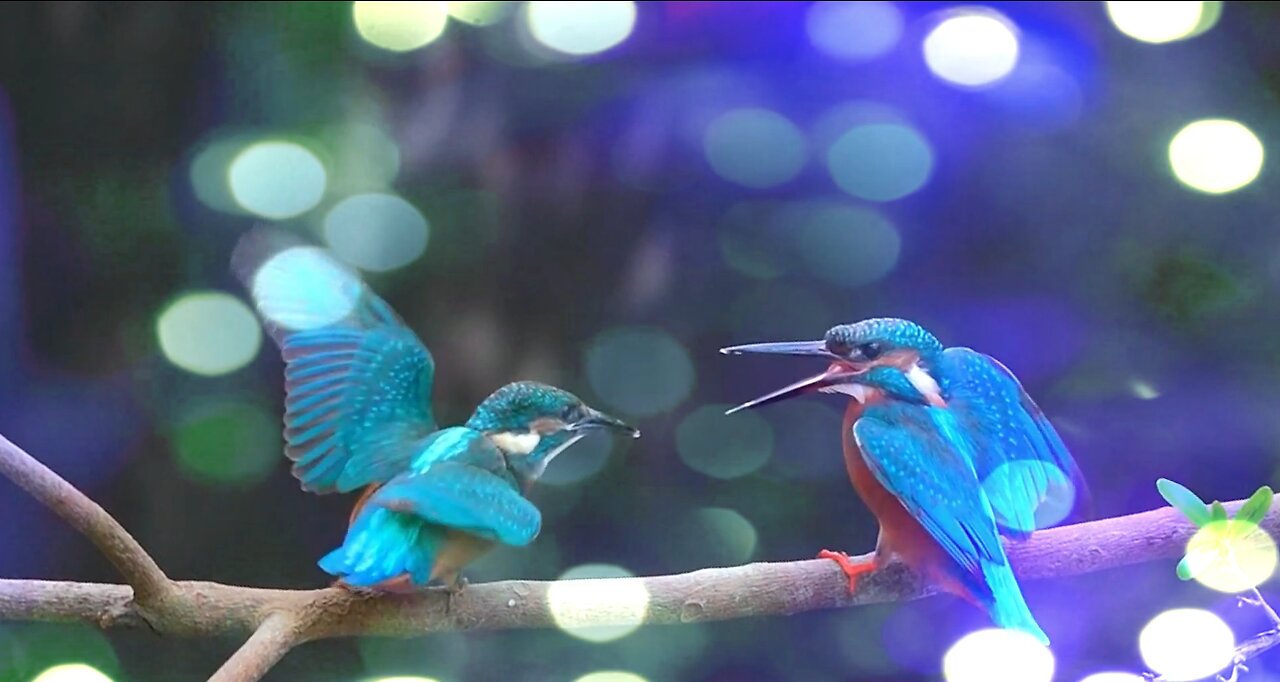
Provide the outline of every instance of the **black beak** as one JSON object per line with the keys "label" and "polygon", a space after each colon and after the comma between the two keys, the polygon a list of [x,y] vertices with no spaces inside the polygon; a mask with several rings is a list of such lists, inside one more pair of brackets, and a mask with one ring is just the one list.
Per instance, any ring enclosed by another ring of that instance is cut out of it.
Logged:
{"label": "black beak", "polygon": [[727,410],[725,414],[729,415],[742,410],[763,406],[816,391],[826,387],[846,382],[861,372],[837,363],[833,363],[828,369],[821,373],[804,379],[762,396]]}
{"label": "black beak", "polygon": [[828,350],[824,341],[809,341],[775,342],[750,344],[726,347],[720,350],[721,354],[737,355],[750,353],[822,357],[835,361],[824,372],[804,379],[728,410],[725,414],[732,414],[741,410],[763,406],[819,390],[825,387],[846,382],[860,371],[844,363],[844,359]]}
{"label": "black beak", "polygon": [[587,416],[569,425],[568,430],[577,431],[597,429],[607,429],[614,430],[634,438],[640,438],[639,430],[618,419],[587,407]]}
{"label": "black beak", "polygon": [[737,355],[753,353],[782,355],[817,356],[837,360],[842,358],[828,351],[824,341],[812,341],[772,342],[740,345],[721,348],[720,353],[728,355]]}

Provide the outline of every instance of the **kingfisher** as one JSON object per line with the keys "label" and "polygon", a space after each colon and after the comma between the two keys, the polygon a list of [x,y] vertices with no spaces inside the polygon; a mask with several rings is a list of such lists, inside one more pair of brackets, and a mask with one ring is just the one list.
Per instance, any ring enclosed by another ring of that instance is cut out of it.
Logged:
{"label": "kingfisher", "polygon": [[1051,423],[1004,364],[987,355],[964,347],[944,348],[936,337],[915,322],[894,318],[876,318],[830,328],[822,340],[747,344],[720,349],[725,354],[757,353],[819,357],[828,363],[824,371],[731,409],[730,413],[812,393],[841,394],[850,398],[841,427],[844,458],[852,486],[880,523],[873,561],[854,563],[846,553],[824,550],[817,556],[835,560],[847,577],[850,592],[854,592],[859,577],[889,562],[904,562],[931,583],[985,609],[997,626],[1026,632],[1047,646],[1049,640],[1028,609],[1000,539],[1002,535],[1019,539],[1068,515],[1045,519],[1045,514],[1088,497],[1080,469]]}
{"label": "kingfisher", "polygon": [[347,588],[394,592],[413,591],[436,581],[454,590],[461,588],[461,568],[497,544],[525,546],[541,531],[541,513],[524,495],[556,456],[594,430],[609,430],[638,438],[636,429],[589,406],[571,392],[531,380],[507,384],[486,397],[462,426],[438,429],[430,404],[435,365],[429,350],[399,316],[356,275],[322,248],[300,244],[282,233],[258,229],[243,237],[232,258],[233,269],[244,280],[267,331],[280,348],[285,364],[285,452],[303,489],[316,494],[363,492],[352,511],[343,544],[320,559],[319,566]]}

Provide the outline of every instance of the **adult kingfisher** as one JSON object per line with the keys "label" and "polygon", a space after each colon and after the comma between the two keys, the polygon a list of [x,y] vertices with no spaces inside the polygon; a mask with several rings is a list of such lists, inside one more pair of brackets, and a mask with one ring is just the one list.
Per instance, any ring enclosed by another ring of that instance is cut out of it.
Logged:
{"label": "adult kingfisher", "polygon": [[1031,614],[1010,567],[1000,536],[1025,538],[1039,526],[1050,525],[1043,516],[1048,507],[1088,495],[1080,471],[1058,433],[1011,372],[995,359],[965,347],[944,348],[932,334],[913,322],[894,318],[880,318],[832,327],[820,341],[761,343],[722,348],[725,354],[761,353],[820,357],[830,362],[824,371],[739,406],[728,412],[756,407],[812,392],[845,394],[851,398],[841,427],[845,462],[853,487],[879,521],[880,530],[873,561],[856,564],[845,553],[823,550],[818,557],[834,559],[849,578],[849,591],[855,591],[858,577],[890,561],[902,561],[930,582],[984,608],[997,626],[1025,631],[1047,645],[1048,639]]}
{"label": "adult kingfisher", "polygon": [[321,559],[318,565],[346,587],[384,591],[410,591],[437,580],[456,590],[463,566],[498,543],[523,547],[537,537],[541,524],[540,512],[524,495],[554,457],[595,429],[607,429],[638,437],[638,430],[587,405],[566,390],[534,382],[516,382],[501,387],[480,404],[464,425],[438,430],[430,405],[435,363],[426,347],[398,316],[351,271],[318,247],[299,245],[282,233],[260,230],[243,237],[232,258],[233,268],[248,287],[268,333],[279,346],[285,362],[285,451],[304,490],[317,494],[344,493],[365,489],[352,511],[344,543]]}

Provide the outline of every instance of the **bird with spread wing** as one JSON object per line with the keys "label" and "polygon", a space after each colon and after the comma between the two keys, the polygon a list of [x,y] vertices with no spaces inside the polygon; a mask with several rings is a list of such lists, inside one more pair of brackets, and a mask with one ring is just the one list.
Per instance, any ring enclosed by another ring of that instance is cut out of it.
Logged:
{"label": "bird with spread wing", "polygon": [[426,347],[391,308],[354,273],[321,248],[300,244],[277,232],[258,230],[243,237],[232,259],[233,269],[245,284],[269,334],[279,347],[285,363],[285,451],[304,490],[318,494],[363,492],[352,513],[344,542],[320,560],[319,566],[346,586],[390,591],[415,589],[436,580],[456,586],[463,566],[496,544],[528,545],[541,531],[541,513],[524,495],[554,457],[594,430],[609,430],[635,437],[639,431],[590,407],[566,390],[531,381],[504,385],[480,403],[465,424],[439,430],[430,406],[435,364]]}

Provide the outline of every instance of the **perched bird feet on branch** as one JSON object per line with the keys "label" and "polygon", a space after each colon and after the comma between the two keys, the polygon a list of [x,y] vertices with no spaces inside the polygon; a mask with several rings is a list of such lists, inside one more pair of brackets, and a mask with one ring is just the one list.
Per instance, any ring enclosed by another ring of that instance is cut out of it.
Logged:
{"label": "perched bird feet on branch", "polygon": [[863,562],[855,562],[847,553],[824,549],[818,553],[817,558],[829,559],[835,561],[848,578],[848,587],[850,595],[855,593],[858,580],[863,575],[873,572],[877,567],[875,559]]}
{"label": "perched bird feet on branch", "polygon": [[445,614],[448,615],[452,613],[454,600],[463,593],[469,583],[467,579],[460,574],[456,574],[452,580],[445,580],[441,585],[427,588],[434,591],[441,591],[446,595]]}

